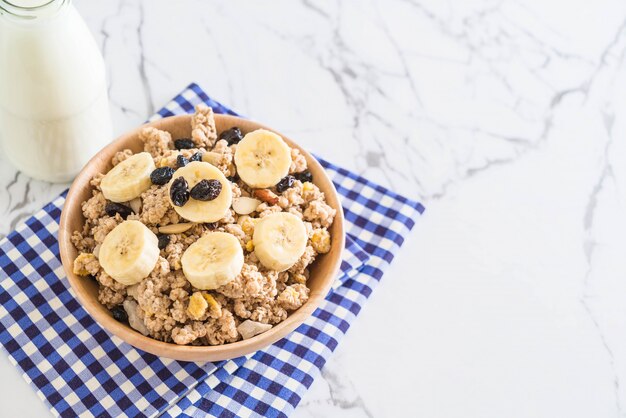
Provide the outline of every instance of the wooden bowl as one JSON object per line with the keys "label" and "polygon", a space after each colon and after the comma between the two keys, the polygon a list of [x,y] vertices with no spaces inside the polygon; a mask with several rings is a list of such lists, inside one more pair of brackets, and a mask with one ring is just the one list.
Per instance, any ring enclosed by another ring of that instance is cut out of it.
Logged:
{"label": "wooden bowl", "polygon": [[[91,197],[90,179],[97,173],[105,173],[112,168],[111,159],[116,152],[128,148],[136,152],[143,150],[143,145],[139,138],[139,133],[143,127],[150,126],[170,132],[175,139],[191,136],[191,115],[182,115],[162,119],[142,126],[120,137],[103,149],[91,159],[75,179],[68,193],[61,216],[58,240],[62,262],[69,281],[81,304],[102,327],[123,340],[137,348],[159,356],[185,361],[216,361],[233,358],[252,353],[273,343],[284,337],[305,321],[319,305],[329,291],[337,275],[340,266],[345,237],[343,223],[343,214],[336,190],[320,164],[305,150],[283,135],[284,140],[292,147],[298,148],[305,157],[314,179],[314,183],[325,193],[328,204],[338,212],[330,229],[332,244],[330,252],[319,256],[310,268],[310,277],[307,283],[311,291],[309,300],[301,307],[292,313],[283,321],[266,332],[249,339],[218,346],[185,346],[159,341],[145,336],[126,325],[115,320],[107,308],[98,301],[98,286],[94,281],[73,274],[73,262],[78,253],[70,240],[73,231],[82,230],[84,219],[81,208],[81,203]],[[269,129],[253,121],[225,115],[214,115],[218,133],[237,125],[244,133],[261,128]]]}

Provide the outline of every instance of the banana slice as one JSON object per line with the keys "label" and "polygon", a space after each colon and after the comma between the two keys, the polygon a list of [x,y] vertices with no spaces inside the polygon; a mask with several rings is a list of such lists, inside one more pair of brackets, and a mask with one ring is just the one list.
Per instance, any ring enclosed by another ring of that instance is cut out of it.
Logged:
{"label": "banana slice", "polygon": [[205,235],[189,246],[182,256],[181,261],[183,272],[188,281],[196,288],[202,290],[208,290],[215,289],[231,281],[240,274],[244,261],[243,251],[238,239],[234,235],[223,232],[212,232]]}
{"label": "banana slice", "polygon": [[151,186],[150,174],[156,168],[152,156],[146,152],[142,152],[133,155],[112,168],[103,178],[100,184],[101,189],[105,198],[111,201],[119,203],[130,201],[139,196]]}
{"label": "banana slice", "polygon": [[255,227],[253,237],[254,251],[260,262],[267,268],[279,271],[285,271],[295,264],[300,258],[305,251],[308,238],[304,223],[296,216],[287,212],[278,212],[266,216],[262,218]]}
{"label": "banana slice", "polygon": [[245,135],[243,139],[237,146],[234,158],[238,173],[240,177],[245,183],[254,188],[265,188],[274,186],[284,177],[288,174],[291,163],[291,151],[289,147],[280,136],[272,132],[263,129],[259,129]]}
{"label": "banana slice", "polygon": [[174,180],[182,175],[187,182],[190,190],[199,182],[204,179],[208,180],[215,179],[219,181],[222,185],[221,191],[217,198],[209,201],[201,201],[190,198],[185,205],[181,207],[172,204],[176,212],[183,218],[192,222],[203,223],[209,223],[218,221],[224,217],[232,204],[232,193],[231,184],[217,167],[205,162],[194,161],[176,171],[168,187],[170,187]]}
{"label": "banana slice", "polygon": [[127,220],[118,225],[110,232],[106,236],[99,251],[99,262],[106,273],[120,283],[129,286],[137,283],[149,275],[156,265],[159,255],[158,240],[155,234],[142,223],[135,220]]}

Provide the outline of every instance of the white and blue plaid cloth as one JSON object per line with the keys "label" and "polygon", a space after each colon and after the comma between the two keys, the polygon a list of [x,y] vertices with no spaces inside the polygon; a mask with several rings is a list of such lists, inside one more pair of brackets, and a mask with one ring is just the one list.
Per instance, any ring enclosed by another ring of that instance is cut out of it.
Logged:
{"label": "white and blue plaid cloth", "polygon": [[[293,411],[359,312],[424,208],[421,204],[411,201],[346,170],[320,159],[340,194],[345,215],[348,237],[337,284],[313,315],[290,335],[265,349],[248,356],[214,363],[183,362],[157,357],[134,348],[102,329],[78,303],[64,273],[60,260],[57,238],[58,224],[65,193],[48,204],[0,242],[0,342],[15,365],[21,369],[23,376],[49,406],[54,415],[65,417],[86,416],[206,416],[255,416],[286,417]],[[196,104],[203,102],[213,107],[216,113],[235,113],[210,98],[195,84],[191,84],[151,119],[191,112]]]}

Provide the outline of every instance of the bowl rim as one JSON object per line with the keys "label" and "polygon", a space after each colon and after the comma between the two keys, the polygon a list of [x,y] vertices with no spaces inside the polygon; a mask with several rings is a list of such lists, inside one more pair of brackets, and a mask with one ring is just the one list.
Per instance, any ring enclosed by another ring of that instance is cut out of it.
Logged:
{"label": "bowl rim", "polygon": [[[68,223],[71,210],[64,203],[59,224],[58,241],[62,264],[68,280],[81,305],[101,327],[134,347],[158,356],[184,361],[217,361],[229,359],[252,353],[273,344],[293,331],[312,315],[327,295],[339,271],[345,244],[344,215],[335,186],[317,159],[295,142],[279,132],[255,121],[230,115],[214,114],[215,118],[234,125],[238,122],[255,125],[257,129],[266,129],[278,134],[292,147],[298,148],[305,157],[309,166],[316,165],[319,173],[323,173],[323,178],[333,195],[326,197],[327,203],[336,209],[337,213],[333,222],[333,228],[337,228],[333,236],[333,244],[339,249],[333,254],[329,253],[331,266],[328,275],[324,277],[322,289],[311,293],[307,302],[295,311],[291,312],[287,318],[267,331],[252,338],[215,346],[197,346],[181,345],[160,341],[144,335],[117,321],[103,310],[93,306],[89,299],[87,289],[78,282],[85,279],[74,274],[72,268],[74,260],[69,253],[73,245],[70,239],[73,232],[69,230]],[[112,153],[124,148],[120,145],[127,141],[128,137],[135,136],[144,128],[151,126],[157,127],[185,119],[191,120],[191,114],[167,117],[143,124],[122,134],[92,157],[75,178],[66,196],[66,202],[74,200],[73,196],[81,192],[83,187],[88,186],[91,175],[90,167],[100,160],[99,153]]]}

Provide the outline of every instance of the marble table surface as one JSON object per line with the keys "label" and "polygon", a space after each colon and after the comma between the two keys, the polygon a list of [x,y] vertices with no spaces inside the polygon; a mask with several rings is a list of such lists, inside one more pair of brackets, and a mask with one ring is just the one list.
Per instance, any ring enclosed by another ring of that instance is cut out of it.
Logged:
{"label": "marble table surface", "polygon": [[[626,417],[626,78],[626,3],[619,0],[394,0],[206,1],[74,0],[103,51],[107,63],[112,113],[116,134],[135,126],[192,80],[201,84],[211,95],[248,116],[285,132],[316,153],[423,203],[428,209],[377,290],[293,415],[299,418],[336,416],[347,417]],[[0,235],[5,234],[67,186],[31,181],[3,160],[0,166]],[[5,416],[45,416],[45,408],[4,357],[0,356],[0,400]]]}

